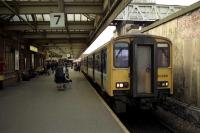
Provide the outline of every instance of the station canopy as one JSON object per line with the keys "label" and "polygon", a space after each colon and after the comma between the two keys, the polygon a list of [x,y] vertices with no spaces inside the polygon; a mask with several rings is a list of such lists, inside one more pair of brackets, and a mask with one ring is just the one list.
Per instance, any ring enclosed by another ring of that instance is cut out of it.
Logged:
{"label": "station canopy", "polygon": [[[1,0],[0,5],[0,17],[1,31],[8,33],[16,33],[20,34],[21,38],[35,44],[45,46],[43,47],[48,47],[52,45],[57,46],[64,44],[72,51],[74,51],[74,57],[78,57],[88,46],[115,18],[130,1],[131,0]],[[75,43],[78,44],[79,43],[84,45],[74,45]]]}

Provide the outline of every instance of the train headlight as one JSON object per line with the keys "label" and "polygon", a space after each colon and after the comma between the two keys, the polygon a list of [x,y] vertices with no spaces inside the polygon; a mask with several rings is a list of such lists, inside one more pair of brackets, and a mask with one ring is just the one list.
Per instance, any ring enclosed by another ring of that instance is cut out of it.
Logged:
{"label": "train headlight", "polygon": [[120,88],[123,88],[123,83],[120,83]]}
{"label": "train headlight", "polygon": [[117,82],[116,87],[119,88],[120,86],[119,82],[118,84]]}
{"label": "train headlight", "polygon": [[116,88],[128,88],[129,85],[128,82],[116,82]]}
{"label": "train headlight", "polygon": [[157,84],[158,87],[168,87],[169,86],[169,82],[167,81],[158,81]]}

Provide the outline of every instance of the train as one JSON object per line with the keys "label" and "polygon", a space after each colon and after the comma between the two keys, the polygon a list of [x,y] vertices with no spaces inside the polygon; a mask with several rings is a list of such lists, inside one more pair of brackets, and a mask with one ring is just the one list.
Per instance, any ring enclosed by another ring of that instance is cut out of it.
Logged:
{"label": "train", "polygon": [[126,112],[127,105],[133,104],[137,104],[141,106],[151,106],[155,103],[158,103],[161,98],[165,98],[173,94],[173,80],[172,57],[172,44],[169,39],[164,37],[145,34],[134,34],[130,35],[125,35],[114,38],[91,53],[87,55],[81,59],[81,69],[86,76],[88,77],[101,88],[100,90],[107,95],[112,99],[114,108],[116,112]]}

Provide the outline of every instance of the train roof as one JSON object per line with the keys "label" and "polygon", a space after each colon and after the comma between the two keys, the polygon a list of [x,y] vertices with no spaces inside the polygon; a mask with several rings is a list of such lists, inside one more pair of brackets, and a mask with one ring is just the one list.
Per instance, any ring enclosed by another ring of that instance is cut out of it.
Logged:
{"label": "train roof", "polygon": [[88,54],[84,57],[89,57],[87,56],[91,55],[96,52],[100,50],[107,45],[112,41],[116,41],[120,39],[123,39],[136,37],[141,36],[152,37],[160,39],[163,39],[168,41],[171,42],[168,38],[160,36],[148,34],[142,33],[131,33],[133,34],[128,34],[120,36],[113,38],[109,41],[95,50],[89,54]]}
{"label": "train roof", "polygon": [[128,34],[120,36],[117,37],[113,39],[114,41],[119,39],[130,38],[141,36],[152,37],[160,39],[163,39],[171,42],[168,38],[161,36],[154,35],[142,33],[131,33],[133,34]]}

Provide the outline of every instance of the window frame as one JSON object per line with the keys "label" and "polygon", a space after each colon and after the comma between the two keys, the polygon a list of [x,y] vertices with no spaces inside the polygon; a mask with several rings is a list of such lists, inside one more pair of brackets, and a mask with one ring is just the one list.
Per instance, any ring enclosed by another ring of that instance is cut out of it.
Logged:
{"label": "window frame", "polygon": [[[128,69],[129,67],[129,56],[130,52],[129,47],[130,43],[126,41],[118,41],[114,43],[113,48],[113,65],[115,68],[122,69]],[[128,61],[128,65],[125,67],[120,67],[116,66],[116,61],[115,52],[116,44],[118,44],[119,43],[126,43],[127,44],[128,52],[128,56],[127,54],[128,59],[127,63]]]}

